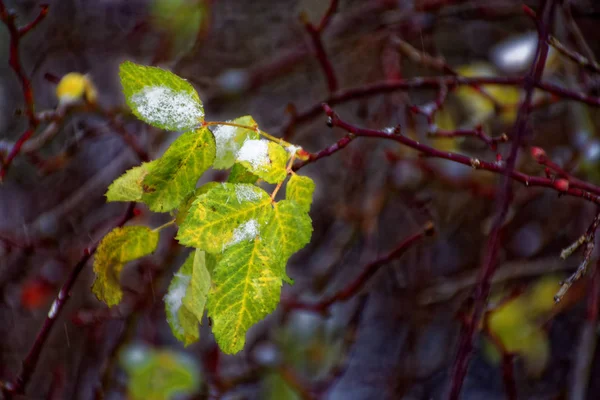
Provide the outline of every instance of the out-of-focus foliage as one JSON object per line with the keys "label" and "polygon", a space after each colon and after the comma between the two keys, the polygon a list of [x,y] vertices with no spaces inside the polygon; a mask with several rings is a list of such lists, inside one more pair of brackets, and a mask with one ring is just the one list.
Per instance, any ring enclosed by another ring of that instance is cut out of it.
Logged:
{"label": "out-of-focus foliage", "polygon": [[193,359],[185,353],[166,349],[154,349],[137,344],[128,347],[121,351],[119,359],[122,366],[128,374],[127,392],[131,400],[173,400],[178,398],[182,395],[194,394],[201,387],[201,376],[198,367]]}
{"label": "out-of-focus foliage", "polygon": [[523,293],[506,301],[488,313],[487,318],[487,327],[491,335],[496,341],[500,348],[487,339],[484,344],[484,352],[489,360],[497,363],[500,359],[502,351],[520,356],[523,360],[528,376],[539,377],[546,367],[550,356],[550,345],[548,336],[543,325],[556,311],[554,297],[560,284],[560,279],[554,276],[547,276],[536,281]]}

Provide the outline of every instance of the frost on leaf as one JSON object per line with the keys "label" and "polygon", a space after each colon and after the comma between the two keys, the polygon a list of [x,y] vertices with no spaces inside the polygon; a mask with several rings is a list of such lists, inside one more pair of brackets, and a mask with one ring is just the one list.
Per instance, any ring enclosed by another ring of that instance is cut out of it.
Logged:
{"label": "frost on leaf", "polygon": [[260,140],[247,140],[237,154],[237,161],[247,168],[249,172],[255,175],[269,183],[278,183],[285,179],[287,175],[286,165],[289,155],[283,147],[276,143],[262,139]]}
{"label": "frost on leaf", "polygon": [[108,202],[117,201],[134,201],[138,202],[142,200],[142,196],[143,192],[142,187],[142,182],[145,177],[152,169],[158,160],[154,160],[154,161],[142,164],[127,171],[110,185],[106,193],[107,200]]}
{"label": "frost on leaf", "polygon": [[143,190],[142,200],[147,204],[152,211],[163,212],[171,211],[180,205],[194,189],[198,180],[207,169],[212,165],[215,155],[215,142],[212,134],[206,127],[195,131],[186,132],[173,142],[151,171],[145,177],[142,184]]}
{"label": "frost on leaf", "polygon": [[241,184],[223,183],[214,187],[206,193],[198,197],[192,204],[185,219],[178,232],[177,238],[181,244],[188,246],[202,249],[209,253],[214,254],[220,253],[234,237],[234,231],[244,222],[255,219],[260,226],[267,222],[272,207],[270,196],[263,190],[251,184]]}
{"label": "frost on leaf", "polygon": [[[219,125],[212,131],[215,137],[217,149],[215,162],[213,167],[217,169],[224,169],[232,167],[234,164],[236,156],[246,141],[260,138],[256,130],[257,124],[251,116],[243,116],[227,122],[241,126]],[[250,129],[240,127],[242,126],[248,126]]]}
{"label": "frost on leaf", "polygon": [[119,282],[120,273],[125,263],[145,256],[153,252],[157,247],[159,236],[158,232],[155,232],[144,226],[128,226],[121,228],[115,228],[103,238],[98,247],[95,257],[93,269],[96,275],[96,279],[92,287],[93,293],[102,301],[111,306],[118,304],[122,297],[122,293]]}
{"label": "frost on leaf", "polygon": [[167,294],[164,298],[167,320],[175,337],[186,345],[193,343],[199,339],[199,331],[198,326],[202,319],[208,294],[210,288],[211,280],[207,266],[213,259],[207,259],[204,251],[196,250],[190,254],[180,269],[174,276],[169,287]]}
{"label": "frost on leaf", "polygon": [[256,219],[252,219],[242,224],[234,230],[233,235],[230,242],[226,243],[226,248],[246,240],[253,240],[258,236],[260,232],[259,225]]}
{"label": "frost on leaf", "polygon": [[132,96],[130,100],[140,118],[151,125],[159,127],[168,127],[169,130],[186,130],[196,126],[204,115],[202,108],[188,93],[179,93],[167,87],[161,86],[152,86],[145,88],[140,92]]}
{"label": "frost on leaf", "polygon": [[119,73],[127,103],[135,115],[144,121],[159,128],[169,130],[188,130],[193,128],[203,121],[204,115],[202,104],[195,90],[189,82],[168,71],[154,67],[148,67],[127,62],[121,64]]}

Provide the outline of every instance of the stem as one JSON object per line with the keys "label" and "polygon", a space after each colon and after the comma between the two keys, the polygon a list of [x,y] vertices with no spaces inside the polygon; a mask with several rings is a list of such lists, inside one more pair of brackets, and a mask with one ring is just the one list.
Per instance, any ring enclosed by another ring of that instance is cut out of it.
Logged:
{"label": "stem", "polygon": [[202,123],[202,126],[207,126],[224,125],[255,131],[266,138],[283,146],[288,148],[291,144],[280,138],[275,137],[261,130],[257,126],[253,126],[255,127],[240,124],[223,121],[206,121]]}
{"label": "stem", "polygon": [[154,232],[158,232],[165,228],[174,224],[175,224],[176,219],[172,219],[174,220],[169,221],[166,223],[152,230]]}

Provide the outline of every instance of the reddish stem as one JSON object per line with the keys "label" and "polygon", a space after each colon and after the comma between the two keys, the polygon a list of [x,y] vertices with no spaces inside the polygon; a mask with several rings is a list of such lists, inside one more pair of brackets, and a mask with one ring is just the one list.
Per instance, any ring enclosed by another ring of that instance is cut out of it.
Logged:
{"label": "reddish stem", "polygon": [[[500,243],[500,231],[504,223],[512,198],[512,186],[508,176],[504,181],[501,189],[498,194],[497,214],[487,244],[482,266],[473,295],[473,314],[466,324],[462,326],[457,353],[451,372],[449,393],[448,400],[458,400],[465,377],[472,352],[474,339],[484,311],[491,286],[491,281],[497,266],[497,255]],[[514,171],[516,160],[521,142],[525,132],[534,90],[537,82],[541,79],[546,62],[548,51],[547,39],[549,34],[548,24],[552,17],[554,9],[553,0],[543,1],[539,15],[547,22],[537,19],[538,39],[538,44],[536,52],[536,61],[532,66],[524,82],[525,98],[520,107],[514,129],[510,154],[507,160],[506,170],[508,174]]]}
{"label": "reddish stem", "polygon": [[43,4],[39,14],[32,22],[22,28],[18,28],[15,21],[16,16],[7,10],[3,0],[0,0],[0,20],[2,20],[8,29],[10,38],[9,59],[9,64],[19,79],[22,89],[25,105],[25,114],[28,119],[28,128],[19,138],[9,153],[4,159],[0,168],[0,181],[2,181],[9,167],[13,160],[19,153],[22,146],[34,133],[39,123],[34,111],[34,98],[30,80],[26,75],[21,64],[19,50],[20,39],[41,22],[47,14],[48,6]]}

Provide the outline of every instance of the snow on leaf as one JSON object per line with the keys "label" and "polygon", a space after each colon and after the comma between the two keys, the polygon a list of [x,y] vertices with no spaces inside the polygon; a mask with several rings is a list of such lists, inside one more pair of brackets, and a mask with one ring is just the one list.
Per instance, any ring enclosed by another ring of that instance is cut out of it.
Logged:
{"label": "snow on leaf", "polygon": [[131,101],[134,105],[141,119],[154,126],[170,126],[172,130],[186,130],[197,124],[204,115],[201,107],[191,96],[185,93],[178,93],[167,87],[161,86],[145,87],[141,92],[137,93],[131,97]]}
{"label": "snow on leaf", "polygon": [[237,155],[237,161],[246,161],[251,165],[253,169],[261,169],[265,168],[270,161],[268,155],[268,141],[263,139],[258,140],[249,140],[245,141],[242,147],[239,151]]}
{"label": "snow on leaf", "polygon": [[121,64],[119,73],[127,103],[137,117],[146,122],[159,128],[174,131],[191,129],[203,122],[204,112],[201,101],[193,87],[185,80],[170,72],[160,68],[141,66],[127,61]]}
{"label": "snow on leaf", "polygon": [[260,232],[259,225],[256,219],[252,219],[242,224],[235,229],[232,236],[231,241],[226,244],[225,247],[229,247],[238,243],[245,240],[253,240],[258,236]]}
{"label": "snow on leaf", "polygon": [[[260,136],[256,130],[257,124],[251,116],[243,116],[227,122],[240,126],[219,125],[212,131],[215,137],[217,148],[217,152],[215,162],[213,167],[217,169],[224,169],[232,167],[235,161],[236,156],[246,141],[249,140],[259,139]],[[250,128],[242,128],[241,126],[246,126]]]}
{"label": "snow on leaf", "polygon": [[180,323],[177,315],[183,303],[183,299],[185,295],[191,280],[191,276],[178,273],[176,273],[172,281],[167,294],[165,295],[164,300],[169,314],[173,315],[173,329],[182,335],[184,331]]}
{"label": "snow on leaf", "polygon": [[176,238],[182,245],[203,249],[208,253],[215,254],[222,252],[226,245],[232,240],[235,230],[242,223],[254,218],[260,226],[266,223],[272,210],[270,196],[263,190],[251,184],[241,184],[223,183],[214,187],[206,193],[198,197],[192,204],[184,221],[181,225]]}

